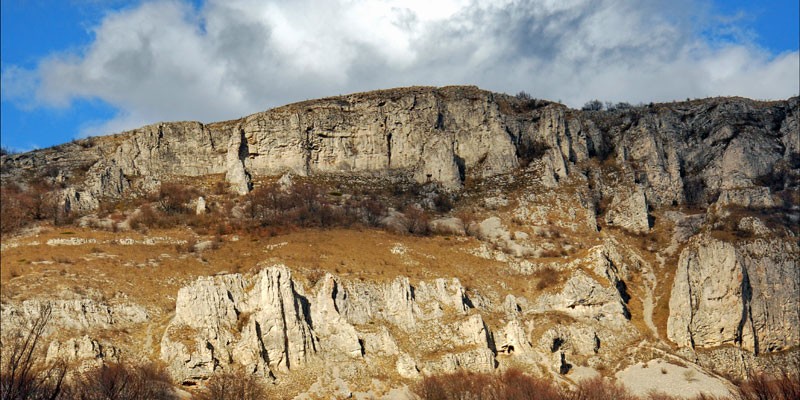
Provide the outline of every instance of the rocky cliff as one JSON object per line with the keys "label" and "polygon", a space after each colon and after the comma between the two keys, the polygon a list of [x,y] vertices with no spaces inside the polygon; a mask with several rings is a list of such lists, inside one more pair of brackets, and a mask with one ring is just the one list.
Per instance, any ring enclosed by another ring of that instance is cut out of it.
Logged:
{"label": "rocky cliff", "polygon": [[[7,173],[27,172],[59,174],[96,198],[121,196],[134,184],[152,188],[155,182],[173,177],[224,174],[235,189],[246,193],[251,178],[290,172],[301,175],[325,174],[403,176],[422,182],[433,181],[452,189],[460,188],[468,177],[484,178],[511,172],[533,158],[542,158],[549,173],[546,180],[563,178],[584,161],[613,159],[623,172],[621,177],[639,186],[648,205],[691,204],[708,205],[724,192],[757,186],[760,179],[783,174],[784,185],[798,178],[798,97],[783,102],[761,103],[739,98],[724,98],[654,105],[604,112],[571,110],[562,105],[539,100],[523,100],[470,87],[425,88],[419,87],[365,93],[293,104],[236,120],[204,125],[196,122],[160,123],[110,137],[92,138],[53,148],[3,158],[3,170]],[[730,202],[752,201],[732,195]]]}
{"label": "rocky cliff", "polygon": [[[99,358],[124,352],[123,346],[93,338],[106,329],[147,329],[150,345],[180,383],[194,384],[238,364],[278,385],[290,382],[305,390],[338,390],[370,376],[382,382],[410,382],[422,375],[465,369],[484,371],[520,366],[569,381],[593,371],[615,370],[660,355],[675,355],[718,371],[739,374],[765,365],[760,359],[796,355],[800,345],[800,251],[797,240],[800,211],[800,114],[798,98],[773,102],[721,98],[593,111],[572,110],[560,104],[487,92],[473,87],[415,87],[350,95],[292,104],[236,120],[203,125],[196,122],[162,123],[111,136],[92,138],[56,147],[2,158],[2,182],[44,179],[59,183],[60,207],[89,213],[105,202],[145,194],[172,180],[217,176],[239,196],[279,176],[285,191],[291,175],[335,182],[366,181],[386,188],[415,183],[460,200],[454,211],[430,221],[430,228],[458,247],[448,256],[398,243],[391,246],[392,268],[382,256],[355,264],[378,275],[341,273],[345,260],[312,278],[309,267],[327,261],[297,261],[297,252],[277,257],[255,237],[253,247],[239,247],[237,256],[266,253],[252,272],[208,276],[192,271],[170,283],[169,304],[153,308],[136,304],[17,295],[5,296],[3,318],[23,327],[41,302],[51,302],[58,311],[52,324],[81,333],[52,343],[50,352],[74,358]],[[24,239],[4,240],[4,255],[42,244]],[[388,228],[409,223],[401,211],[390,210],[382,221]],[[369,254],[387,251],[383,239],[371,237]],[[300,371],[321,371],[317,382],[307,382]],[[433,208],[424,193],[418,195],[418,208]],[[243,246],[237,237],[225,237],[230,246]],[[381,370],[379,377],[363,373],[372,366]]]}

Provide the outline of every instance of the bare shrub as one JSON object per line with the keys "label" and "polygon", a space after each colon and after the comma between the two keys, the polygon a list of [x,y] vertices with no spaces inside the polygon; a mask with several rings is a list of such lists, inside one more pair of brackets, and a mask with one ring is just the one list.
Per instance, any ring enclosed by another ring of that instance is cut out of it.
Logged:
{"label": "bare shrub", "polygon": [[239,367],[230,371],[225,371],[216,373],[208,380],[205,390],[196,397],[201,400],[259,400],[267,398],[266,389],[260,379],[255,375],[247,372]]}
{"label": "bare shrub", "polygon": [[574,391],[564,393],[563,398],[567,400],[634,400],[637,398],[629,393],[624,386],[605,380],[600,377],[584,380],[580,382]]}
{"label": "bare shrub", "polygon": [[437,193],[433,200],[434,206],[436,210],[441,213],[446,213],[452,210],[454,206],[453,199],[449,194],[445,193]]}
{"label": "bare shrub", "polygon": [[522,400],[526,399],[547,400],[561,399],[562,395],[559,390],[546,380],[533,377],[515,369],[511,369],[501,374],[476,373],[461,371],[449,374],[428,376],[422,379],[414,388],[415,393],[425,400],[460,400],[464,399],[487,400]]}
{"label": "bare shrub", "polygon": [[181,214],[185,214],[191,211],[187,205],[197,194],[194,190],[181,184],[165,182],[161,184],[157,197],[157,202],[161,210],[168,215]]}
{"label": "bare shrub", "polygon": [[79,376],[74,385],[73,392],[73,397],[83,400],[104,400],[108,399],[125,400],[172,399],[177,399],[172,388],[172,383],[168,373],[161,367],[154,364],[134,365],[122,362],[120,363],[108,363],[88,371]]}
{"label": "bare shrub", "polygon": [[42,360],[43,356],[39,349],[39,344],[46,326],[52,316],[52,308],[48,305],[41,307],[37,318],[33,320],[31,326],[27,331],[11,333],[11,344],[3,347],[2,368],[0,375],[0,399],[56,399],[61,398],[64,387],[64,381],[67,371],[66,364],[61,361],[47,363]]}
{"label": "bare shrub", "polygon": [[800,399],[800,360],[796,359],[786,365],[784,365],[779,373],[771,375],[766,373],[753,373],[748,375],[747,379],[739,385],[739,395],[742,400],[779,400]]}
{"label": "bare shrub", "polygon": [[583,111],[600,111],[602,110],[604,106],[603,102],[600,101],[595,99],[590,101],[586,102],[582,108]]}
{"label": "bare shrub", "polygon": [[0,188],[0,233],[5,234],[14,232],[28,225],[33,219],[30,212],[31,206],[31,200],[17,184],[3,184]]}
{"label": "bare shrub", "polygon": [[365,222],[370,226],[375,227],[379,226],[381,221],[387,215],[387,209],[385,205],[375,197],[371,196],[361,200],[360,204],[364,217]]}
{"label": "bare shrub", "polygon": [[535,378],[516,369],[509,369],[501,376],[502,386],[501,399],[514,400],[524,400],[528,399],[547,400],[552,400],[561,399],[561,395],[559,391],[546,380]]}
{"label": "bare shrub", "polygon": [[430,219],[426,212],[421,208],[415,205],[409,205],[404,209],[403,213],[407,219],[408,223],[408,233],[415,235],[425,236],[430,235],[429,223]]}
{"label": "bare shrub", "polygon": [[559,273],[553,268],[548,266],[542,269],[536,273],[537,281],[536,288],[541,291],[554,286],[558,284],[560,281]]}

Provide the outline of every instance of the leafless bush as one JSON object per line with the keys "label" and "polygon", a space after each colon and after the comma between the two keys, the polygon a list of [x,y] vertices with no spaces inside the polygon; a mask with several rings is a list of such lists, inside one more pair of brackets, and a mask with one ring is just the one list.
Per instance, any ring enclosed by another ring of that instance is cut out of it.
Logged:
{"label": "leafless bush", "polygon": [[161,184],[157,197],[157,202],[161,210],[168,215],[185,214],[191,211],[187,205],[197,194],[195,190],[183,185],[175,183],[168,183],[166,182]]}
{"label": "leafless bush", "polygon": [[31,207],[31,200],[23,191],[20,187],[14,184],[3,184],[0,188],[0,231],[4,234],[15,232],[25,226],[32,221],[29,211]]}
{"label": "leafless bush", "polygon": [[429,223],[430,219],[426,212],[421,208],[415,205],[410,205],[405,208],[403,212],[408,222],[408,233],[415,235],[426,236],[430,234]]}
{"label": "leafless bush", "polygon": [[530,376],[518,370],[513,369],[500,374],[475,373],[462,371],[448,374],[428,376],[424,378],[414,387],[414,391],[424,400],[460,400],[464,399],[485,400],[521,400],[526,399],[549,400],[561,399],[563,394],[548,381]]}
{"label": "leafless bush", "polygon": [[564,393],[562,398],[566,400],[634,400],[637,398],[630,394],[624,386],[605,380],[600,377],[581,381],[574,391]]}
{"label": "leafless bush", "polygon": [[779,400],[800,399],[800,359],[795,359],[782,367],[779,373],[770,375],[762,372],[749,374],[746,380],[739,385],[739,395],[742,400]]}
{"label": "leafless bush", "polygon": [[553,268],[548,266],[542,269],[536,273],[537,281],[536,289],[541,291],[554,286],[558,284],[560,280],[558,271]]}
{"label": "leafless bush", "polygon": [[124,363],[107,363],[99,367],[90,370],[80,375],[73,385],[73,398],[83,400],[105,400],[109,399],[120,400],[177,399],[172,388],[171,378],[163,368],[153,364],[135,365]]}
{"label": "leafless bush", "polygon": [[603,108],[603,102],[600,101],[595,99],[590,101],[586,102],[582,108],[583,111],[601,111]]}
{"label": "leafless bush", "polygon": [[363,211],[364,219],[369,226],[376,227],[380,225],[380,221],[386,216],[387,210],[386,206],[376,198],[372,196],[370,196],[361,200],[360,206]]}
{"label": "leafless bush", "polygon": [[2,368],[0,375],[0,399],[4,400],[19,399],[57,399],[62,398],[64,381],[67,371],[66,364],[60,361],[49,363],[42,361],[42,355],[39,349],[39,344],[46,326],[50,319],[52,311],[49,305],[41,307],[38,317],[32,321],[32,325],[27,331],[11,333],[11,344],[3,347]]}
{"label": "leafless bush", "polygon": [[267,398],[266,390],[260,379],[255,375],[247,372],[240,368],[229,371],[219,372],[212,376],[207,382],[205,390],[197,396],[201,400],[259,400]]}

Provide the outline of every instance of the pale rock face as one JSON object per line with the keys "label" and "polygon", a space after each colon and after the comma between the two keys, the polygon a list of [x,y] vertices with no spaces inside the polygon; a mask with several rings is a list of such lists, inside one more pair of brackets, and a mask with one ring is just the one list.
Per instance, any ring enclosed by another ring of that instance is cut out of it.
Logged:
{"label": "pale rock face", "polygon": [[606,216],[606,222],[611,225],[617,226],[638,234],[643,234],[649,231],[649,226],[647,208],[647,203],[643,191],[637,186],[631,191],[617,193],[613,198]]}
{"label": "pale rock face", "polygon": [[406,353],[401,353],[396,362],[396,369],[399,375],[404,378],[408,379],[412,379],[420,377],[420,372],[418,368],[416,363],[411,356]]}
{"label": "pale rock face", "polygon": [[537,300],[533,311],[540,312],[552,310],[557,310],[576,318],[590,318],[614,325],[623,325],[626,321],[627,311],[624,302],[616,288],[604,286],[583,272],[579,270],[574,272],[572,276],[566,283],[562,291],[556,294],[543,294]]}
{"label": "pale rock face", "polygon": [[107,361],[118,361],[118,350],[112,346],[103,346],[96,340],[92,339],[85,335],[81,337],[69,339],[63,342],[55,341],[50,342],[46,352],[45,361],[48,363],[60,360],[72,363],[79,362],[83,365],[97,365]]}
{"label": "pale rock face", "polygon": [[27,329],[29,323],[39,317],[43,306],[49,305],[51,309],[51,317],[46,329],[45,334],[51,332],[55,329],[100,329],[122,328],[149,321],[149,315],[143,307],[132,304],[111,304],[99,303],[90,299],[82,299],[80,300],[25,300],[20,305],[8,304],[3,304],[0,313],[2,317],[4,333],[14,329]]}
{"label": "pale rock face", "polygon": [[[438,352],[442,349],[473,349],[456,358],[440,359],[444,366],[462,365],[484,369],[495,361],[487,362],[482,350],[495,354],[492,334],[479,314],[468,315],[468,298],[458,279],[439,279],[421,282],[413,288],[405,276],[385,284],[344,282],[329,274],[316,283],[309,298],[296,288],[289,271],[284,265],[263,269],[250,279],[237,274],[201,278],[179,291],[175,315],[161,341],[161,356],[178,380],[193,380],[208,376],[218,369],[233,364],[247,365],[253,372],[274,376],[306,365],[312,358],[323,363],[348,362],[354,359],[392,356],[401,354],[398,364],[399,373],[413,375],[413,368],[406,363],[399,346],[385,325],[374,323],[386,322],[409,335],[417,337],[414,351],[422,354]],[[439,326],[444,317],[457,319],[452,323]]]}
{"label": "pale rock face", "polygon": [[750,132],[741,132],[728,145],[722,157],[721,163],[722,175],[721,189],[733,189],[752,185],[755,179],[772,171],[773,166],[783,155],[774,151],[775,144],[772,138]]}
{"label": "pale rock face", "polygon": [[201,196],[197,199],[196,204],[195,211],[196,215],[201,215],[206,213],[207,209],[206,200]]}
{"label": "pale rock face", "polygon": [[414,293],[415,297],[415,301],[418,305],[417,310],[419,310],[418,317],[426,320],[440,318],[448,311],[454,311],[459,314],[465,314],[468,308],[465,301],[466,295],[463,287],[458,279],[454,278],[447,280],[442,277],[431,282],[420,282]]}
{"label": "pale rock face", "polygon": [[238,194],[243,195],[248,193],[251,187],[250,176],[245,169],[245,159],[248,155],[248,148],[243,133],[230,135],[225,161],[226,165],[225,171],[226,175],[226,179],[230,186],[231,190]]}
{"label": "pale rock face", "polygon": [[358,334],[353,326],[348,323],[339,313],[335,301],[336,296],[342,287],[331,274],[326,274],[317,293],[311,313],[311,318],[314,324],[315,333],[320,337],[325,338],[326,349],[335,354],[344,354],[350,357],[360,357],[363,351]]}
{"label": "pale rock face", "polygon": [[461,219],[454,217],[446,217],[432,220],[429,225],[432,233],[436,234],[449,235],[464,236],[466,232],[464,224]]}
{"label": "pale rock face", "polygon": [[533,347],[529,340],[524,327],[518,320],[511,320],[503,328],[497,331],[494,339],[497,347],[498,353],[502,353],[517,358],[530,359],[533,355]]}
{"label": "pale rock face", "polygon": [[690,244],[681,254],[670,300],[670,316],[668,322],[668,337],[680,346],[693,348],[712,347],[726,344],[735,345],[752,352],[776,351],[795,346],[800,338],[800,328],[796,323],[800,318],[800,278],[798,273],[797,256],[799,250],[796,243],[777,239],[759,240],[735,244],[724,242],[705,235],[692,240]]}
{"label": "pale rock face", "polygon": [[511,234],[503,224],[499,217],[494,216],[486,219],[478,223],[471,223],[468,230],[482,240],[497,245],[505,253],[514,257],[522,257],[537,254],[536,250],[520,243],[516,240],[512,238]]}
{"label": "pale rock face", "polygon": [[238,274],[201,278],[191,285],[181,289],[177,298],[175,315],[161,341],[161,356],[180,380],[193,379],[210,375],[218,368],[234,363],[246,364],[255,371],[266,375],[276,371],[285,371],[304,364],[317,352],[317,339],[310,328],[303,304],[306,300],[295,291],[289,270],[284,265],[263,270],[248,281]]}
{"label": "pale rock face", "polygon": [[404,330],[409,331],[414,329],[416,325],[416,320],[415,316],[418,312],[419,307],[415,301],[411,286],[407,277],[398,277],[384,293],[384,318],[395,325]]}
{"label": "pale rock face", "polygon": [[466,176],[483,178],[511,172],[520,166],[520,158],[529,148],[540,154],[532,161],[542,169],[541,184],[552,188],[579,169],[575,167],[594,157],[616,156],[616,162],[628,178],[640,185],[649,206],[689,203],[707,205],[721,190],[752,186],[758,178],[775,170],[775,165],[791,165],[800,145],[796,134],[798,125],[797,98],[769,105],[742,99],[709,99],[701,102],[609,113],[586,113],[543,101],[529,110],[524,101],[470,87],[416,87],[349,95],[288,105],[237,120],[204,125],[194,121],[153,124],[109,138],[100,138],[3,158],[4,166],[21,170],[49,166],[72,171],[87,171],[85,181],[76,190],[89,192],[94,198],[119,197],[129,189],[154,190],[159,182],[178,176],[195,176],[224,173],[234,192],[244,193],[251,188],[251,176],[280,175],[289,172],[301,175],[330,174],[357,174],[376,177],[407,177],[421,183],[432,181],[451,189],[460,188]]}
{"label": "pale rock face", "polygon": [[376,332],[360,332],[359,335],[364,344],[364,352],[366,356],[390,356],[397,355],[399,351],[397,344],[385,326],[380,326]]}
{"label": "pale rock face", "polygon": [[765,187],[741,187],[733,189],[725,189],[721,191],[718,200],[708,209],[713,212],[728,206],[737,206],[751,208],[766,208],[775,206],[771,196],[769,188]]}
{"label": "pale rock face", "polygon": [[429,361],[424,364],[422,371],[424,374],[429,375],[440,373],[451,373],[461,369],[477,372],[492,372],[496,367],[497,363],[494,353],[489,348],[479,348],[459,353],[449,353],[434,361]]}
{"label": "pale rock face", "polygon": [[99,201],[93,194],[89,192],[76,190],[75,188],[69,187],[62,192],[62,201],[61,201],[63,210],[68,213],[76,211],[92,210],[99,207]]}

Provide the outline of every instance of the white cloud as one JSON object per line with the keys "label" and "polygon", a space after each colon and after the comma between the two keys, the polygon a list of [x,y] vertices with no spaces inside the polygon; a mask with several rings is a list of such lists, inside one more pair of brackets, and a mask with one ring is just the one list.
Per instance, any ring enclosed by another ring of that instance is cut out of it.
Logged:
{"label": "white cloud", "polygon": [[[591,98],[628,102],[655,101],[722,95],[738,95],[756,98],[785,98],[798,93],[800,56],[797,51],[774,56],[748,42],[719,41],[698,33],[719,18],[690,0],[631,2],[627,0],[572,1],[366,0],[311,1],[209,0],[199,10],[177,0],[150,2],[107,15],[94,30],[95,41],[79,53],[57,54],[42,60],[33,72],[11,66],[3,69],[3,96],[25,104],[66,108],[76,98],[100,98],[121,110],[113,120],[86,124],[83,132],[94,134],[117,131],[163,120],[196,119],[206,121],[234,118],[293,101],[359,91],[410,85],[474,84],[490,90],[514,93],[524,89],[536,96],[579,106]],[[728,21],[720,29],[731,29]]]}

